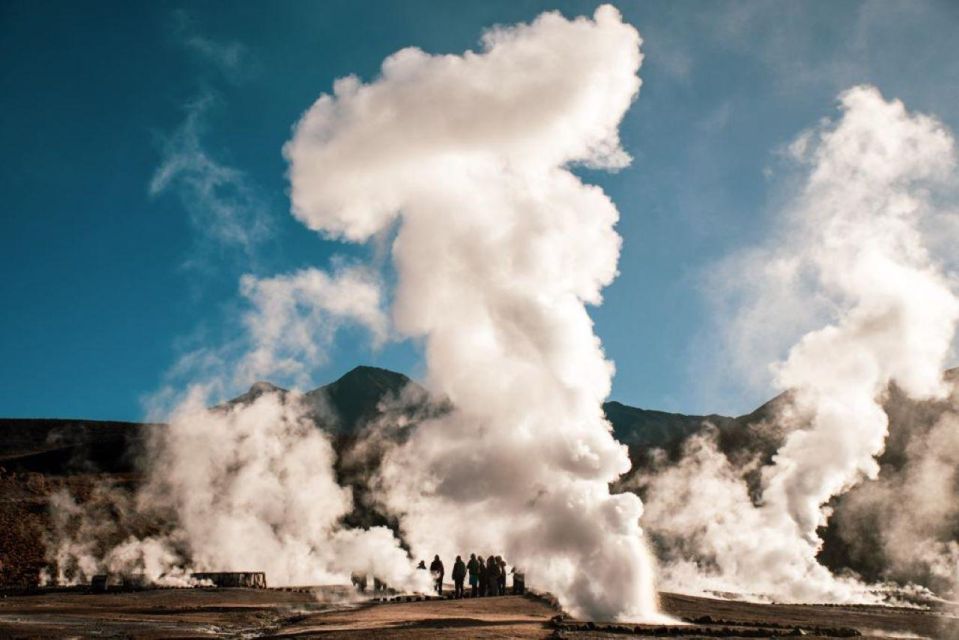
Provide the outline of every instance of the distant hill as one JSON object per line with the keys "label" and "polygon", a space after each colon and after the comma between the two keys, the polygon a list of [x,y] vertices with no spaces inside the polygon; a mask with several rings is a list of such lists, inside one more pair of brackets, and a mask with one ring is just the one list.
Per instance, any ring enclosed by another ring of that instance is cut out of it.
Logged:
{"label": "distant hill", "polygon": [[605,415],[612,425],[617,439],[624,443],[632,446],[653,447],[661,447],[677,439],[683,439],[701,429],[704,422],[709,422],[720,428],[734,422],[734,418],[714,414],[706,416],[689,415],[637,408],[613,400],[603,404]]}
{"label": "distant hill", "polygon": [[[10,470],[54,474],[91,472],[124,473],[135,471],[135,463],[150,432],[165,425],[130,422],[75,419],[34,419],[0,418],[0,466]],[[436,411],[441,411],[442,402],[431,399],[426,389],[402,373],[369,366],[358,366],[332,382],[305,393],[304,398],[311,407],[311,417],[323,428],[335,436],[353,437],[370,421],[382,415],[387,406],[401,404],[409,412],[421,412],[432,404]],[[603,407],[618,439],[632,447],[666,447],[683,439],[700,428],[704,420],[723,428],[734,425],[738,419],[718,415],[695,416],[636,408],[611,400]],[[220,405],[227,406],[251,402],[263,394],[273,392],[285,394],[290,391],[264,381],[254,383],[248,391]]]}
{"label": "distant hill", "polygon": [[164,425],[128,422],[73,419],[36,419],[0,418],[0,467],[13,471],[44,473],[89,472],[123,473],[132,470],[148,434]]}
{"label": "distant hill", "polygon": [[[0,418],[0,466],[9,470],[50,474],[64,474],[96,471],[108,473],[129,473],[136,470],[135,463],[150,432],[165,427],[161,424],[73,419],[34,419]],[[429,415],[444,410],[444,402],[430,397],[426,389],[402,373],[369,366],[358,366],[334,381],[305,393],[304,398],[311,408],[311,417],[332,435],[343,438],[355,437],[368,423],[390,410]],[[759,419],[758,412],[737,418],[717,415],[695,416],[644,409],[612,401],[602,405],[618,439],[634,448],[669,447],[680,442],[709,421],[735,441],[739,427]],[[219,406],[229,406],[251,402],[265,393],[276,392],[286,394],[291,392],[268,382],[254,383],[248,391]]]}
{"label": "distant hill", "polygon": [[358,366],[335,381],[309,392],[305,395],[318,410],[322,410],[325,405],[332,409],[333,427],[337,432],[353,434],[371,419],[382,413],[381,402],[392,400],[400,400],[404,392],[417,402],[428,403],[428,394],[425,388],[414,382],[405,375],[385,369],[367,366]]}
{"label": "distant hill", "polygon": [[[403,374],[385,369],[362,365],[356,367],[334,381],[303,394],[304,399],[310,408],[310,417],[320,426],[334,435],[355,435],[367,423],[384,412],[388,405],[403,403],[424,406],[430,402],[429,394],[426,389]],[[251,402],[265,393],[277,392],[284,395],[290,392],[269,382],[261,381],[253,384],[247,392],[220,405],[229,406]]]}
{"label": "distant hill", "polygon": [[[42,538],[49,526],[46,500],[51,493],[63,487],[81,499],[102,478],[132,489],[140,482],[141,472],[137,461],[150,437],[166,425],[77,419],[0,419],[0,527],[8,533],[0,538],[0,584],[29,584],[44,564]],[[426,389],[400,372],[360,365],[332,382],[302,395],[316,424],[330,434],[338,455],[335,469],[339,483],[354,490],[355,509],[344,521],[353,526],[387,525],[396,529],[397,523],[378,510],[368,485],[390,441],[403,440],[418,422],[449,410],[449,402],[431,396]],[[733,417],[718,415],[689,415],[636,408],[612,400],[602,405],[617,438],[629,446],[635,473],[647,468],[652,448],[663,449],[672,460],[680,457],[683,443],[707,424],[715,428],[719,448],[737,465],[758,459],[768,463],[786,435],[779,421],[769,420],[789,397],[783,393],[747,415]],[[890,436],[880,462],[885,467],[900,468],[909,439],[908,424],[929,423],[950,408],[947,404],[911,401],[892,388],[885,405],[890,418]],[[852,557],[833,518],[825,536],[822,560],[835,569],[852,568],[870,577],[880,577],[879,571]],[[257,382],[246,392],[218,406],[225,407],[250,402],[265,393],[293,393],[267,382]],[[755,497],[760,489],[761,468],[751,464],[745,477]],[[368,429],[381,429],[384,437],[364,439]],[[959,379],[959,368],[946,372],[949,379]]]}

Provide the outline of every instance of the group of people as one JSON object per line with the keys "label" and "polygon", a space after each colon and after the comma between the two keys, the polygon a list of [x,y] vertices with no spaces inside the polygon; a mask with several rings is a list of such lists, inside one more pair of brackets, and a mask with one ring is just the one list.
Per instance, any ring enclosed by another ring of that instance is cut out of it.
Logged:
{"label": "group of people", "polygon": [[[468,578],[471,597],[507,595],[507,565],[501,556],[490,556],[486,559],[473,553],[467,563],[463,561],[461,556],[456,556],[451,575],[454,586],[454,597],[461,598],[465,595],[464,585]],[[443,595],[443,580],[445,576],[445,567],[437,554],[429,567],[437,595]],[[525,590],[525,582],[523,574],[514,567],[510,573],[513,575],[513,594],[522,594]],[[420,568],[425,568],[425,564],[421,561]]]}

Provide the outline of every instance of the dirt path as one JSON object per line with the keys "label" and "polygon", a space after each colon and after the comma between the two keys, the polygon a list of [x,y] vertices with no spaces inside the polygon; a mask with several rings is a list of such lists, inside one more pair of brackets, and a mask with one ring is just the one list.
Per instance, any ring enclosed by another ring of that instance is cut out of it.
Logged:
{"label": "dirt path", "polygon": [[553,631],[548,622],[557,613],[545,604],[524,597],[503,597],[446,601],[433,601],[378,605],[351,611],[341,611],[312,614],[288,626],[268,638],[293,638],[316,637],[333,640],[381,638],[387,640],[448,638],[481,639],[504,638],[535,639],[548,638]]}
{"label": "dirt path", "polygon": [[933,640],[959,640],[959,622],[954,611],[931,611],[891,607],[757,604],[663,593],[662,608],[669,614],[695,623],[672,628],[617,624],[592,624],[566,619],[558,627],[551,620],[558,613],[542,601],[521,596],[452,601],[435,600],[381,604],[359,603],[323,603],[314,593],[247,589],[182,589],[100,594],[65,592],[0,598],[0,635],[1,639],[72,638],[140,639],[147,640],[196,638],[215,639],[376,639],[395,640],[453,638],[460,640],[503,638],[535,639],[566,638],[573,640],[618,640],[672,635],[687,638],[787,637],[798,634],[811,638],[839,637],[850,631],[874,638],[925,638]]}
{"label": "dirt path", "polygon": [[3,598],[0,602],[0,638],[134,638],[148,640],[172,638],[225,638],[254,637],[281,627],[285,622],[330,607],[318,603],[311,594],[263,590],[229,589],[173,589],[109,594],[61,593]]}

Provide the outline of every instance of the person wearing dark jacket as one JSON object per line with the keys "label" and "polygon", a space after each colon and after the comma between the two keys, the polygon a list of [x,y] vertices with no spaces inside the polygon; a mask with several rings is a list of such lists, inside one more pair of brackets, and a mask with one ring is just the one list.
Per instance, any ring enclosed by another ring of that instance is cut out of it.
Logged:
{"label": "person wearing dark jacket", "polygon": [[499,595],[506,595],[507,570],[507,565],[501,556],[496,556],[499,570],[498,581],[498,589]]}
{"label": "person wearing dark jacket", "polygon": [[478,595],[484,598],[487,594],[487,571],[484,560],[481,555],[478,559],[478,578],[479,590]]}
{"label": "person wearing dark jacket", "polygon": [[435,584],[435,588],[438,595],[442,595],[442,585],[445,572],[444,566],[438,555],[435,555],[429,569]]}
{"label": "person wearing dark jacket", "polygon": [[454,598],[462,598],[464,595],[464,582],[466,575],[466,566],[460,555],[456,557],[452,571],[452,577],[454,584]]}
{"label": "person wearing dark jacket", "polygon": [[499,566],[494,556],[492,555],[488,557],[486,565],[487,571],[487,594],[491,596],[499,595],[497,593],[499,581]]}
{"label": "person wearing dark jacket", "polygon": [[514,566],[511,572],[513,575],[513,595],[523,595],[525,592],[525,576],[522,570]]}
{"label": "person wearing dark jacket", "polygon": [[467,567],[469,582],[471,589],[471,597],[475,598],[478,594],[479,572],[479,563],[477,560],[475,553],[471,553],[469,562],[467,563]]}

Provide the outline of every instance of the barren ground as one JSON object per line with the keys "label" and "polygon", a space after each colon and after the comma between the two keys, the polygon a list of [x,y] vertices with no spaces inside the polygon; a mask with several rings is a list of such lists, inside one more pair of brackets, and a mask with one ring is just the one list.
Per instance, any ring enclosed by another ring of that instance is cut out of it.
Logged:
{"label": "barren ground", "polygon": [[0,598],[0,638],[320,638],[332,640],[355,638],[414,639],[535,638],[610,639],[676,636],[687,638],[722,637],[776,637],[802,635],[812,638],[841,637],[855,630],[866,637],[959,639],[959,623],[954,612],[868,606],[765,605],[669,594],[662,594],[663,609],[677,618],[698,621],[683,627],[590,624],[573,620],[554,621],[557,611],[538,598],[509,596],[474,600],[323,604],[321,593],[241,589],[174,589],[100,594],[73,591],[14,596]]}

